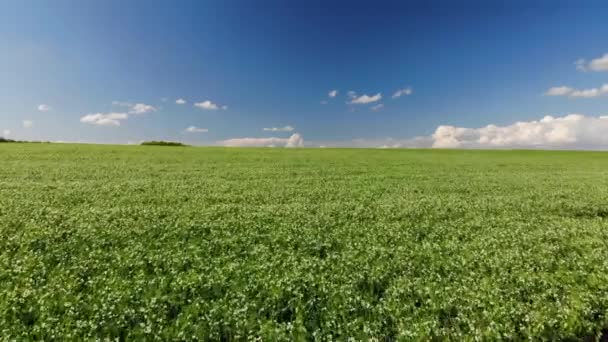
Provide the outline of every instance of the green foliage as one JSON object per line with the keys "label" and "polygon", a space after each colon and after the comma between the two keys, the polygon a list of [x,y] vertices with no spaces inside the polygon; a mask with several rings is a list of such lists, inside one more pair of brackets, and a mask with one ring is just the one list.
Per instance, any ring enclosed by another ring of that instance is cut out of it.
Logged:
{"label": "green foliage", "polygon": [[146,142],[142,142],[141,145],[146,146],[188,146],[180,142],[162,141],[144,141]]}
{"label": "green foliage", "polygon": [[0,136],[0,143],[12,143],[17,141],[11,139],[5,138]]}
{"label": "green foliage", "polygon": [[154,149],[126,146],[4,144],[0,149],[0,336],[7,340],[88,340],[92,339],[199,340],[347,340],[420,340],[439,339],[518,340],[533,339],[562,340],[599,336],[608,323],[608,154],[597,152],[287,149],[235,149],[216,148]]}

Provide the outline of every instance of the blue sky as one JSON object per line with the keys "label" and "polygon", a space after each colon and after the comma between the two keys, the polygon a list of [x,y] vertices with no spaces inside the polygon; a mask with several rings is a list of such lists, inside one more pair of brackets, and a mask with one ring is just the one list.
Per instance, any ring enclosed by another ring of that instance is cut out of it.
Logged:
{"label": "blue sky", "polygon": [[[155,139],[178,140],[201,145],[282,145],[329,146],[434,145],[442,133],[446,147],[484,146],[486,139],[499,147],[537,145],[605,146],[602,115],[608,115],[608,89],[601,86],[608,81],[608,67],[604,71],[602,58],[608,51],[608,4],[600,2],[528,1],[363,1],[9,1],[0,2],[0,134],[16,139],[121,143]],[[527,132],[513,126],[519,121],[529,124]],[[544,136],[522,140],[530,131]],[[488,125],[497,125],[498,131],[479,130]],[[393,98],[396,91],[408,89],[401,97]],[[286,128],[281,131],[265,131],[264,128]],[[555,120],[538,121],[550,114]],[[335,97],[329,97],[330,90],[338,90]],[[584,140],[591,134],[598,134],[597,138]],[[454,128],[438,132],[440,126]]]}

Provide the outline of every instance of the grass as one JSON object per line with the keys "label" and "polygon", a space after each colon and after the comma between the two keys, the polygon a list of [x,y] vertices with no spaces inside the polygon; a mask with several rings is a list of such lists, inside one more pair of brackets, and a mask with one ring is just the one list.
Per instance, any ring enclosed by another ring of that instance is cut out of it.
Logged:
{"label": "grass", "polygon": [[261,337],[265,340],[322,340],[365,339],[402,340],[438,338],[461,339],[576,339],[597,337],[608,324],[608,154],[599,152],[302,149],[171,148],[148,146],[126,146],[1,144],[0,150],[0,335],[4,339],[117,339],[240,340]]}

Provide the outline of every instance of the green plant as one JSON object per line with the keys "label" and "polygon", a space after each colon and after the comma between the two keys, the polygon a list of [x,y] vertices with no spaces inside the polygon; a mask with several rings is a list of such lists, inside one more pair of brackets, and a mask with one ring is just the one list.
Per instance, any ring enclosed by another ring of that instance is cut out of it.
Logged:
{"label": "green plant", "polygon": [[409,150],[192,148],[182,149],[150,149],[146,147],[49,144],[5,144],[0,147],[0,334],[6,340],[53,339],[66,340],[111,339],[208,340],[290,340],[294,339],[345,340],[478,339],[482,340],[575,339],[597,336],[608,326],[608,287],[607,154],[600,152]]}

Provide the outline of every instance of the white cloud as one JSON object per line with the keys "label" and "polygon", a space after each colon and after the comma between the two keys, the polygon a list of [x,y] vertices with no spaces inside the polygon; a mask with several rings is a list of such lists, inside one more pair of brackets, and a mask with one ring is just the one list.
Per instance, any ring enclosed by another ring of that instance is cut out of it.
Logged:
{"label": "white cloud", "polygon": [[112,104],[115,105],[125,107],[129,108],[128,109],[127,114],[132,114],[136,115],[143,114],[150,112],[154,112],[158,110],[157,108],[151,105],[146,104],[142,103],[135,103],[135,104],[127,102],[113,101]]}
{"label": "white cloud", "polygon": [[393,99],[398,98],[405,95],[406,96],[411,95],[413,92],[414,91],[410,88],[403,88],[405,89],[400,89],[395,92],[392,97]]}
{"label": "white cloud", "polygon": [[594,88],[578,90],[570,87],[565,86],[553,87],[549,89],[545,92],[545,95],[550,96],[567,96],[573,98],[590,98],[608,95],[608,84],[604,84],[599,88]]}
{"label": "white cloud", "polygon": [[376,111],[378,111],[384,107],[385,106],[381,103],[378,104],[371,107],[371,110]]}
{"label": "white cloud", "polygon": [[299,133],[295,133],[288,138],[279,138],[275,137],[265,138],[237,138],[220,141],[217,143],[220,145],[232,147],[302,147],[304,143],[303,137]]}
{"label": "white cloud", "polygon": [[184,130],[189,133],[204,133],[208,132],[208,129],[206,128],[201,128],[194,126],[190,126]]}
{"label": "white cloud", "polygon": [[121,125],[120,121],[128,118],[128,113],[96,113],[94,114],[90,114],[83,116],[80,120],[80,122],[90,124],[104,126],[119,126]]}
{"label": "white cloud", "polygon": [[608,124],[608,120],[601,117],[594,117],[577,114],[570,114],[563,117],[546,116],[538,121],[517,122],[511,125],[503,126],[490,125],[480,128],[468,128],[449,126],[439,126],[432,136],[433,140],[432,147],[445,148],[571,148],[608,148]]}
{"label": "white cloud", "polygon": [[138,103],[134,104],[126,102],[113,101],[112,104],[115,105],[128,108],[127,112],[96,113],[92,114],[88,114],[80,118],[80,121],[84,123],[103,126],[121,126],[121,121],[126,120],[132,115],[140,115],[158,110],[156,107],[142,103]]}
{"label": "white cloud", "polygon": [[53,109],[48,105],[44,104],[39,104],[41,105],[38,105],[37,109],[39,110],[37,111],[46,112],[50,111]]}
{"label": "white cloud", "polygon": [[133,105],[132,104],[131,108],[128,113],[131,114],[143,114],[145,113],[157,111],[157,109],[153,106],[141,103],[138,103]]}
{"label": "white cloud", "polygon": [[279,132],[289,132],[294,131],[295,128],[291,126],[287,125],[288,126],[280,127],[275,127],[267,128],[263,128],[264,131]]}
{"label": "white cloud", "polygon": [[29,120],[24,120],[23,119],[22,124],[24,128],[29,128],[33,126],[33,121]]}
{"label": "white cloud", "polygon": [[351,90],[347,92],[347,96],[352,99],[354,99],[356,96],[356,92]]}
{"label": "white cloud", "polygon": [[310,144],[339,147],[414,148],[484,148],[488,149],[509,148],[576,149],[599,149],[608,150],[608,119],[608,115],[596,117],[577,114],[570,114],[560,117],[546,116],[540,120],[525,121],[503,126],[491,125],[478,128],[470,128],[445,125],[438,126],[433,134],[409,139],[382,138],[378,139],[356,139],[349,141],[314,141]]}
{"label": "white cloud", "polygon": [[571,94],[574,90],[573,88],[565,86],[561,86],[557,87],[553,87],[547,90],[545,93],[546,96],[565,96]]}
{"label": "white cloud", "polygon": [[592,60],[589,63],[588,67],[590,70],[597,71],[608,71],[608,53],[600,57]]}
{"label": "white cloud", "polygon": [[188,102],[185,99],[181,98],[180,98],[176,100],[175,103],[181,105],[185,104]]}
{"label": "white cloud", "polygon": [[11,133],[11,131],[7,129],[5,129],[2,131],[3,137],[6,137],[10,135]]}
{"label": "white cloud", "polygon": [[338,90],[332,90],[328,92],[328,96],[331,98],[335,98],[338,94]]}
{"label": "white cloud", "polygon": [[351,101],[349,102],[352,104],[365,104],[372,103],[378,101],[382,99],[382,97],[381,93],[371,96],[365,95],[365,94],[359,97],[356,97],[356,94],[353,93],[354,96],[353,96]]}
{"label": "white cloud", "polygon": [[206,100],[206,101],[195,103],[194,106],[206,110],[217,110],[221,108],[223,110],[227,110],[228,108],[228,106],[224,105],[220,107],[220,106],[216,104],[209,100]]}
{"label": "white cloud", "polygon": [[154,112],[158,110],[156,107],[142,103],[138,103],[134,104],[128,102],[114,101],[113,100],[112,104],[115,105],[129,108],[128,113],[129,114],[135,114],[133,115],[144,114],[150,112]]}
{"label": "white cloud", "polygon": [[575,62],[577,70],[584,71],[608,71],[608,53],[607,53],[599,57],[588,62],[584,59],[580,59]]}

